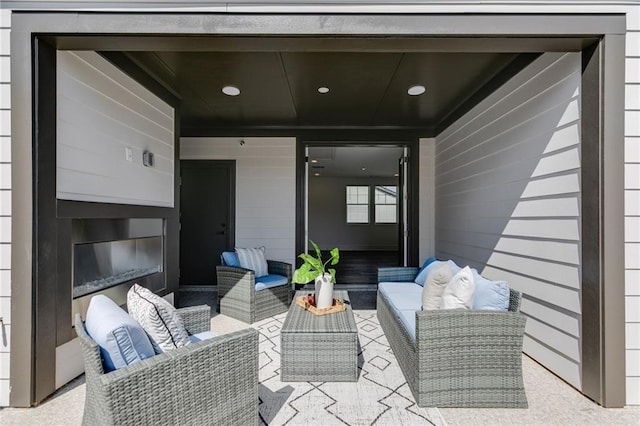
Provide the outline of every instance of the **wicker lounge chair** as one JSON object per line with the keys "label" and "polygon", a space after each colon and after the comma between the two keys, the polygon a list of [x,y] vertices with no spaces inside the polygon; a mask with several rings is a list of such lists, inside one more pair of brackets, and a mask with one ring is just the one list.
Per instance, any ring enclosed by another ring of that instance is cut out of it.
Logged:
{"label": "wicker lounge chair", "polygon": [[[199,424],[258,425],[258,337],[255,329],[247,329],[195,343],[154,356],[108,373],[104,372],[99,347],[87,333],[79,313],[75,318],[75,328],[80,341],[85,365],[86,395],[83,421],[84,425]],[[190,334],[209,330],[209,306],[178,309]]]}
{"label": "wicker lounge chair", "polygon": [[[510,289],[509,312],[470,310],[448,310],[416,311],[415,339],[408,332],[394,311],[386,296],[378,292],[377,301],[377,314],[382,328],[418,405],[422,407],[489,407],[524,408],[528,407],[522,376],[522,347],[526,317],[519,312],[521,293]],[[379,282],[403,282],[412,281],[419,268],[379,268]]]}
{"label": "wicker lounge chair", "polygon": [[269,274],[286,277],[287,281],[285,284],[259,290],[256,290],[256,280],[255,273],[251,270],[238,267],[226,266],[223,258],[221,266],[217,266],[217,278],[220,313],[250,324],[283,312],[288,311],[291,301],[291,285],[292,267],[289,263],[271,260],[267,260]]}

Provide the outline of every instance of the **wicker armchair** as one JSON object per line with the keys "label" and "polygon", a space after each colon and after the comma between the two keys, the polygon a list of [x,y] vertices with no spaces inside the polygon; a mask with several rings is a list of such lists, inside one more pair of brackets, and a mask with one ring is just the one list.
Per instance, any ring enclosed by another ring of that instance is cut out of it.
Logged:
{"label": "wicker armchair", "polygon": [[269,274],[282,276],[287,278],[286,284],[259,290],[255,288],[256,280],[255,273],[251,270],[238,267],[226,266],[223,259],[221,265],[216,267],[218,290],[219,309],[220,313],[250,324],[280,313],[286,312],[289,308],[291,301],[291,287],[292,265],[285,262],[267,260]]}
{"label": "wicker armchair", "polygon": [[[509,312],[462,310],[450,310],[416,311],[416,323],[415,338],[409,334],[384,294],[377,293],[377,315],[382,328],[418,405],[422,407],[487,407],[524,408],[528,406],[522,375],[522,348],[526,317],[519,312],[521,293],[510,289]],[[379,268],[379,282],[411,282],[419,268],[394,268]]]}
{"label": "wicker armchair", "polygon": [[[163,353],[108,373],[104,372],[99,347],[87,333],[79,313],[75,318],[75,326],[83,354],[85,367],[86,392],[83,425],[171,425],[175,424],[194,425],[209,424],[258,425],[258,335],[255,329],[247,329],[195,343]],[[190,334],[209,330],[209,306],[178,309]]]}

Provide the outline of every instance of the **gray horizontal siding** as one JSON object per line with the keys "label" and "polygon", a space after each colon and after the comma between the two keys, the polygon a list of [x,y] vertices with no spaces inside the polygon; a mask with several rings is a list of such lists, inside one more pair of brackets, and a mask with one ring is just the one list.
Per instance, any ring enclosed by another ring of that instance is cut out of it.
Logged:
{"label": "gray horizontal siding", "polygon": [[435,179],[436,209],[435,239],[436,253],[440,258],[452,258],[462,265],[470,264],[490,279],[505,279],[514,288],[524,293],[522,310],[528,317],[524,347],[527,353],[577,388],[581,387],[580,369],[581,357],[580,319],[581,314],[580,201],[580,139],[579,134],[580,54],[545,54],[439,135],[436,139]]}
{"label": "gray horizontal siding", "polygon": [[[174,200],[174,109],[106,61],[94,52],[80,52],[58,51],[57,91],[57,195],[59,199],[172,207]],[[154,154],[154,167],[144,167],[141,156],[146,149]],[[132,150],[132,161],[127,161],[125,154],[126,147]]]}

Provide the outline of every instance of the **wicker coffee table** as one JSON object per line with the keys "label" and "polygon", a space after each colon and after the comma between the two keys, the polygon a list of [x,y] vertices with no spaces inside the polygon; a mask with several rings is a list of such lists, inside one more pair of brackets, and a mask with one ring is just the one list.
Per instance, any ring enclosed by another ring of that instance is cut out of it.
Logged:
{"label": "wicker coffee table", "polygon": [[[295,304],[295,299],[290,307],[281,331],[281,378],[282,382],[305,381],[357,381],[357,330],[349,300],[347,291],[334,291],[334,298],[345,301],[346,311],[318,316]],[[301,296],[308,293],[300,290],[295,296]]]}

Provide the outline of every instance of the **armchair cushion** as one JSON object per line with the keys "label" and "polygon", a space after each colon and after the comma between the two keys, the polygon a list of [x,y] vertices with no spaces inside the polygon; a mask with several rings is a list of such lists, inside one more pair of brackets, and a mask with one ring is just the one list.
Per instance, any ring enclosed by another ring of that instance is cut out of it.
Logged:
{"label": "armchair cushion", "polygon": [[155,352],[151,343],[143,328],[130,316],[111,299],[103,295],[92,296],[86,315],[86,328],[87,332],[99,346],[103,362],[103,369],[108,372],[154,356]]}
{"label": "armchair cushion", "polygon": [[236,251],[241,267],[247,269],[254,271],[256,277],[262,277],[268,274],[268,265],[265,256],[264,247],[257,248],[236,248]]}
{"label": "armchair cushion", "polygon": [[282,285],[288,284],[288,277],[284,276],[272,274],[269,274],[255,279],[255,290],[258,291]]}
{"label": "armchair cushion", "polygon": [[238,256],[235,252],[223,252],[222,254],[222,258],[225,266],[237,267],[241,266],[239,261]]}
{"label": "armchair cushion", "polygon": [[210,331],[206,331],[191,335],[189,337],[191,343],[196,343],[205,340],[213,338],[217,336],[216,334]]}
{"label": "armchair cushion", "polygon": [[161,353],[165,351],[188,345],[191,343],[182,319],[173,306],[167,301],[145,288],[135,283],[128,292],[127,297],[127,305],[130,315],[137,320],[147,333],[150,339],[156,353]]}

